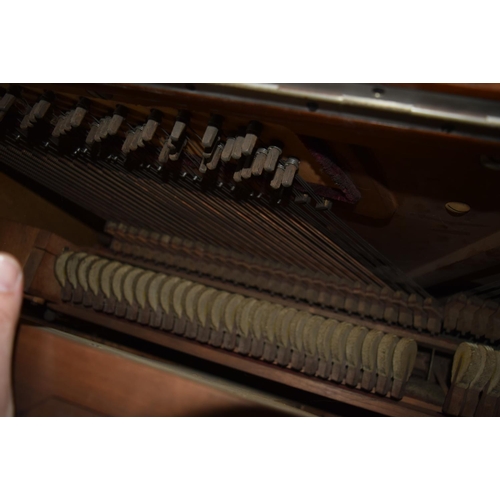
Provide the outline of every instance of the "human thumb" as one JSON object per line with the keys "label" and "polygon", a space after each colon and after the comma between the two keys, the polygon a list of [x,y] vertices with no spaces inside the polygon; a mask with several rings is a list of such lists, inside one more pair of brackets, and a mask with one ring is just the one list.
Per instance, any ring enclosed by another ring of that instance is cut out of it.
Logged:
{"label": "human thumb", "polygon": [[22,301],[23,279],[21,267],[17,261],[11,255],[0,252],[0,416],[14,416],[14,410],[12,394],[11,369],[13,345],[17,325]]}

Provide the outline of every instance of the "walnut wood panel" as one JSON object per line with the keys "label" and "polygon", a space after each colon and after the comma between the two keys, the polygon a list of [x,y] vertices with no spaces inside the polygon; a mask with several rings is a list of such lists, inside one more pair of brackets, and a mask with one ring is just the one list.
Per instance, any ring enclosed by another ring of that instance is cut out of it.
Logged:
{"label": "walnut wood panel", "polygon": [[16,414],[20,416],[171,416],[236,415],[279,415],[302,414],[294,409],[286,410],[267,405],[246,394],[231,393],[198,380],[191,380],[164,368],[158,363],[154,363],[104,347],[35,327],[22,325],[18,334],[14,360],[14,386]]}

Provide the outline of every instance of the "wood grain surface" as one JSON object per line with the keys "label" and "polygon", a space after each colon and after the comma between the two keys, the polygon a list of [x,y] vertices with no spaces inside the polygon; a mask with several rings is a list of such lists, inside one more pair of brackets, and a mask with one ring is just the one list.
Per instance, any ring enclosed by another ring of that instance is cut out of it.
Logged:
{"label": "wood grain surface", "polygon": [[274,416],[307,415],[308,413],[271,400],[242,387],[225,383],[213,378],[142,358],[63,333],[21,324],[17,339],[14,361],[14,388],[16,412],[18,416],[234,416]]}

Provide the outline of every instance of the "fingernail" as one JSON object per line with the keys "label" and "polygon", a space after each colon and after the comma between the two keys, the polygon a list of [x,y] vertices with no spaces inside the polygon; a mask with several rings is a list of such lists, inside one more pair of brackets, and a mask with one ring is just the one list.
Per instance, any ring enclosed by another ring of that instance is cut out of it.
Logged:
{"label": "fingernail", "polygon": [[20,266],[18,262],[11,256],[7,254],[0,254],[0,292],[6,293],[14,290],[18,285],[22,274]]}

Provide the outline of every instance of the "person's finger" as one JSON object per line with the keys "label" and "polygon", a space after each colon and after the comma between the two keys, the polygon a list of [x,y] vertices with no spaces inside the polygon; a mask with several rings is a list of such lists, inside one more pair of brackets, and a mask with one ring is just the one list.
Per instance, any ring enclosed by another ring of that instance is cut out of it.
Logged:
{"label": "person's finger", "polygon": [[22,301],[22,272],[21,267],[17,261],[11,255],[0,252],[0,415],[9,416],[14,415],[11,384],[11,365],[13,344]]}

